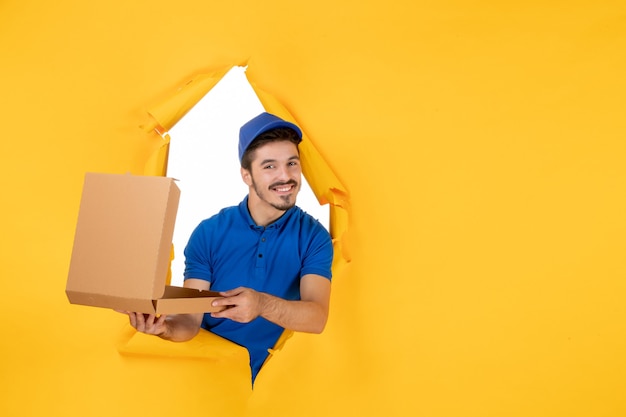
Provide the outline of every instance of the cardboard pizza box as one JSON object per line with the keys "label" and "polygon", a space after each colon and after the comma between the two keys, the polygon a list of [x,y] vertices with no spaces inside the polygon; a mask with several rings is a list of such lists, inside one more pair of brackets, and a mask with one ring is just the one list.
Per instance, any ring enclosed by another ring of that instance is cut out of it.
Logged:
{"label": "cardboard pizza box", "polygon": [[166,285],[170,262],[172,239],[180,194],[174,179],[165,177],[91,173],[86,173],[66,288],[69,303],[145,313],[162,314],[195,313],[219,311],[224,308],[211,307],[211,303],[220,293]]}

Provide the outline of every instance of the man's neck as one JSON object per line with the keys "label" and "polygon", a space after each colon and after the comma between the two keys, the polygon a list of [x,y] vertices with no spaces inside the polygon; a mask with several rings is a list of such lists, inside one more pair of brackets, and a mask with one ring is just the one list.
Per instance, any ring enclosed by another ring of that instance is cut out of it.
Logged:
{"label": "man's neck", "polygon": [[267,204],[262,201],[256,201],[249,196],[248,201],[248,210],[253,220],[257,226],[266,227],[273,223],[283,216],[286,211],[277,209]]}

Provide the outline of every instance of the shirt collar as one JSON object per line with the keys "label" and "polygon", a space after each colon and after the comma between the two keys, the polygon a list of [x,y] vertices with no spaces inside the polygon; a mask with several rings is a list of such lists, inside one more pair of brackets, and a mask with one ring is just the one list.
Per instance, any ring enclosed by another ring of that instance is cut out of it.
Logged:
{"label": "shirt collar", "polygon": [[286,211],[281,217],[271,224],[266,227],[261,226],[257,226],[250,214],[248,208],[248,195],[246,195],[242,202],[239,205],[239,210],[242,216],[251,228],[258,229],[266,229],[264,228],[273,229],[279,229],[283,226],[296,210],[297,207],[295,206]]}

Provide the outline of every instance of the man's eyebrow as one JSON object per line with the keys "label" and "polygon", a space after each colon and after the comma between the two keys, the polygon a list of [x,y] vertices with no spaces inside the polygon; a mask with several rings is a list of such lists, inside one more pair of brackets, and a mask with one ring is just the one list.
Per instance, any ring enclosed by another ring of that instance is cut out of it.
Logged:
{"label": "man's eyebrow", "polygon": [[[278,161],[275,159],[266,159],[264,160],[263,160],[258,164],[263,165],[264,165],[268,163],[275,163]],[[300,160],[300,158],[298,155],[294,155],[289,158],[288,157],[288,161],[296,160]]]}

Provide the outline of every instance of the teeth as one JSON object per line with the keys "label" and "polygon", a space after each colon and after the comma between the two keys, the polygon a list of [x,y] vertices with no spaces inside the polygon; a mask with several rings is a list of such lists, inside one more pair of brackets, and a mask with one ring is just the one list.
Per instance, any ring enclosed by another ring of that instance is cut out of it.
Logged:
{"label": "teeth", "polygon": [[279,187],[275,188],[276,190],[277,191],[282,192],[289,191],[291,188],[291,186],[286,186],[288,187]]}

